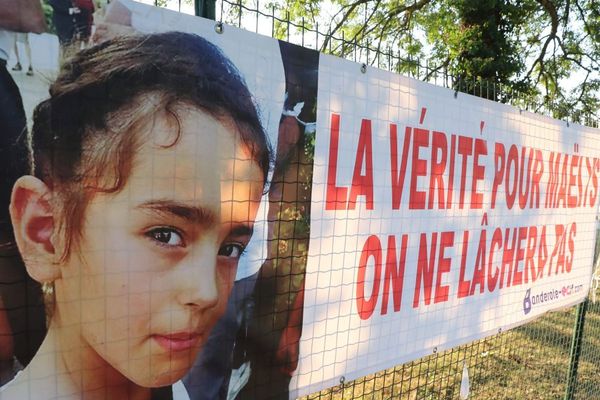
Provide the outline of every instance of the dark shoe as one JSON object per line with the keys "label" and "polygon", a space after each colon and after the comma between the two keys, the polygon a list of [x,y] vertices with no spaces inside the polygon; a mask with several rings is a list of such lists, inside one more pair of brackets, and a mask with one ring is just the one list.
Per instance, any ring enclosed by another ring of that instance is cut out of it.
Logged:
{"label": "dark shoe", "polygon": [[18,63],[16,64],[15,65],[12,69],[14,71],[20,71],[22,70],[22,66],[21,66],[20,62],[16,62]]}
{"label": "dark shoe", "polygon": [[34,74],[32,67],[31,68],[31,65],[26,73],[27,76],[33,76]]}

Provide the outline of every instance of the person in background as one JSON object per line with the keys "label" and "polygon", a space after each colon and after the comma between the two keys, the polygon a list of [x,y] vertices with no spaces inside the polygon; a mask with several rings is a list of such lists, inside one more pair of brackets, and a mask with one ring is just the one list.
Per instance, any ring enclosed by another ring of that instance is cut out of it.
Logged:
{"label": "person in background", "polygon": [[14,50],[17,61],[17,63],[13,66],[12,71],[20,71],[23,69],[19,53],[18,43],[21,42],[24,46],[26,55],[29,62],[29,66],[26,73],[27,76],[33,76],[34,72],[33,71],[33,66],[31,54],[31,48],[29,42],[29,37],[27,33],[16,33],[14,43]]}
{"label": "person in background", "polygon": [[49,0],[49,3],[53,10],[52,17],[53,23],[55,27],[61,48],[61,51],[72,42],[74,36],[75,28],[72,15],[73,7],[71,0]]}
{"label": "person in background", "polygon": [[0,29],[0,128],[0,159],[4,164],[0,170],[1,178],[0,185],[0,223],[9,223],[8,207],[10,196],[10,189],[16,178],[26,170],[27,160],[27,154],[25,145],[26,125],[26,117],[21,96],[18,88],[7,68],[10,51],[14,47],[15,33]]}
{"label": "person in background", "polygon": [[95,8],[92,0],[48,0],[53,10],[52,18],[59,39],[60,47],[60,59],[65,59],[77,51],[87,47],[91,35],[93,22],[93,15]]}
{"label": "person in background", "polygon": [[85,47],[88,43],[91,36],[92,27],[94,20],[93,13],[94,15],[95,7],[92,0],[72,0],[73,7],[72,10],[74,29],[74,38],[79,47]]}

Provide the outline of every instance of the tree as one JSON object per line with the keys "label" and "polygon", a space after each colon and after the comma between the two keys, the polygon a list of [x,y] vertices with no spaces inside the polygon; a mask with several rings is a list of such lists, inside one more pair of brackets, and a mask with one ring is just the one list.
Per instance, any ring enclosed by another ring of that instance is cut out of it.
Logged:
{"label": "tree", "polygon": [[[371,55],[380,54],[379,58],[372,56],[367,62],[400,72],[417,75],[422,79],[430,79],[439,75],[451,76],[454,88],[490,97],[490,87],[498,101],[515,101],[536,111],[545,111],[557,118],[567,118],[582,123],[587,116],[597,116],[600,103],[600,3],[596,0],[332,0],[325,2],[314,0],[282,0],[268,5],[277,10],[278,16],[295,24],[327,33],[319,43],[320,50],[343,56],[355,51],[364,53],[368,47]],[[274,32],[281,38],[286,38],[288,25],[281,21]]]}

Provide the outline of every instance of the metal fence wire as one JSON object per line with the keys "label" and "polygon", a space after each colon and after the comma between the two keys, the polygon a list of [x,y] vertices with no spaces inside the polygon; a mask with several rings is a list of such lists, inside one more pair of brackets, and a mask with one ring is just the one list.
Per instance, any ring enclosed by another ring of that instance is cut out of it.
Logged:
{"label": "metal fence wire", "polygon": [[[469,399],[600,399],[600,290],[598,277],[593,280],[589,298],[577,306],[547,314],[532,323],[451,349],[382,371],[306,396],[302,400],[331,399],[420,399],[443,400],[460,399],[461,383],[468,374],[470,390]],[[518,108],[552,116],[551,109],[543,99],[524,95],[506,86],[483,80],[462,81],[451,76],[445,68],[433,66],[418,60],[406,58],[379,43],[361,43],[343,36],[337,37],[321,31],[318,25],[313,28],[291,22],[287,13],[266,4],[261,8],[257,0],[252,7],[241,1],[219,0],[216,6],[217,21],[338,56],[358,62],[401,73],[440,86],[513,105]],[[567,122],[576,121],[589,126],[598,127],[598,118],[593,115],[572,115]]]}
{"label": "metal fence wire", "polygon": [[[589,299],[577,306],[550,313],[529,324],[401,365],[349,382],[342,382],[337,386],[306,396],[302,400],[331,399],[420,399],[443,400],[460,399],[461,382],[468,376],[470,391],[468,399],[600,399],[600,293],[599,289],[600,277],[593,279]],[[257,0],[252,7],[240,1],[221,0],[217,2],[216,20],[221,22],[335,55],[358,62],[401,73],[437,85],[512,105],[521,109],[552,116],[552,110],[543,99],[525,95],[506,86],[483,80],[464,81],[451,76],[445,68],[404,57],[379,43],[358,43],[354,40],[330,35],[319,30],[318,24],[312,28],[290,22],[288,13],[268,6],[261,8]],[[577,121],[587,126],[598,127],[597,115],[571,115],[567,121]]]}
{"label": "metal fence wire", "polygon": [[[313,25],[302,19],[299,24],[290,20],[290,12],[279,9],[271,2],[260,3],[260,0],[249,2],[244,1],[218,0],[216,4],[216,18],[219,22],[233,25],[246,30],[271,36],[275,38],[357,62],[399,73],[433,84],[488,99],[512,105],[522,110],[526,110],[556,118],[552,100],[539,95],[534,95],[517,90],[511,86],[478,78],[466,80],[451,74],[445,65],[437,65],[426,60],[402,53],[402,49],[393,49],[383,42],[361,41],[345,37],[343,32],[339,35],[330,35],[328,26],[319,26],[318,22]],[[572,121],[588,126],[597,128],[599,124],[598,115],[583,113],[579,110],[573,108],[565,118],[568,123]]]}
{"label": "metal fence wire", "polygon": [[[599,279],[594,279],[588,300],[576,306],[547,314],[532,323],[451,349],[357,379],[301,398],[305,400],[328,399],[420,399],[443,400],[460,399],[461,382],[468,376],[470,390],[468,399],[600,399],[600,300]],[[446,69],[404,57],[379,43],[358,43],[354,40],[330,35],[321,31],[318,25],[312,28],[291,22],[287,13],[267,4],[261,8],[257,0],[252,7],[241,1],[219,0],[216,5],[216,21],[231,25],[358,62],[400,73],[443,87],[512,105],[521,109],[552,116],[551,108],[542,99],[524,95],[506,86],[483,80],[462,81],[451,76]],[[577,121],[588,126],[599,127],[596,115],[571,115],[567,121]]]}
{"label": "metal fence wire", "polygon": [[[469,79],[453,76],[444,65],[438,65],[422,59],[413,57],[409,54],[403,55],[401,49],[394,49],[382,42],[358,41],[354,38],[346,38],[343,31],[340,35],[332,35],[328,26],[319,26],[318,21],[313,25],[302,19],[299,24],[290,20],[290,12],[278,8],[272,1],[261,4],[260,0],[246,1],[217,0],[214,12],[217,21],[299,45],[325,53],[395,72],[453,90],[512,105],[522,110],[526,110],[556,118],[552,100],[540,95],[534,95],[517,90],[511,86],[483,79]],[[598,128],[599,120],[597,113],[589,114],[576,109],[567,110],[568,115],[562,117],[568,123],[573,121],[588,126]],[[154,0],[155,6],[166,6],[169,0]],[[190,0],[178,0],[178,10],[182,11],[182,3]],[[210,2],[197,0],[202,4]]]}

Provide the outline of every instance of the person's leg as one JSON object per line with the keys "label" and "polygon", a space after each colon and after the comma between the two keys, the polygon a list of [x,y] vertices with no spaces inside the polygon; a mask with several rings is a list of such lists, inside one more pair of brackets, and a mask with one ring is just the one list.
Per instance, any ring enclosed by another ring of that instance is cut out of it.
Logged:
{"label": "person's leg", "polygon": [[28,57],[29,65],[27,73],[28,77],[33,75],[33,67],[32,54],[30,45],[29,40],[29,36],[26,32],[24,35],[24,43],[27,59]]}
{"label": "person's leg", "polygon": [[61,48],[68,46],[72,42],[74,34],[74,26],[73,21],[71,16],[67,14],[63,14],[55,11],[53,14],[53,22],[57,32],[57,34]]}
{"label": "person's leg", "polygon": [[18,53],[17,35],[14,35],[14,51],[16,56],[17,62],[13,67],[12,70],[15,71],[21,71],[22,69],[22,67],[20,62],[19,51]]}

